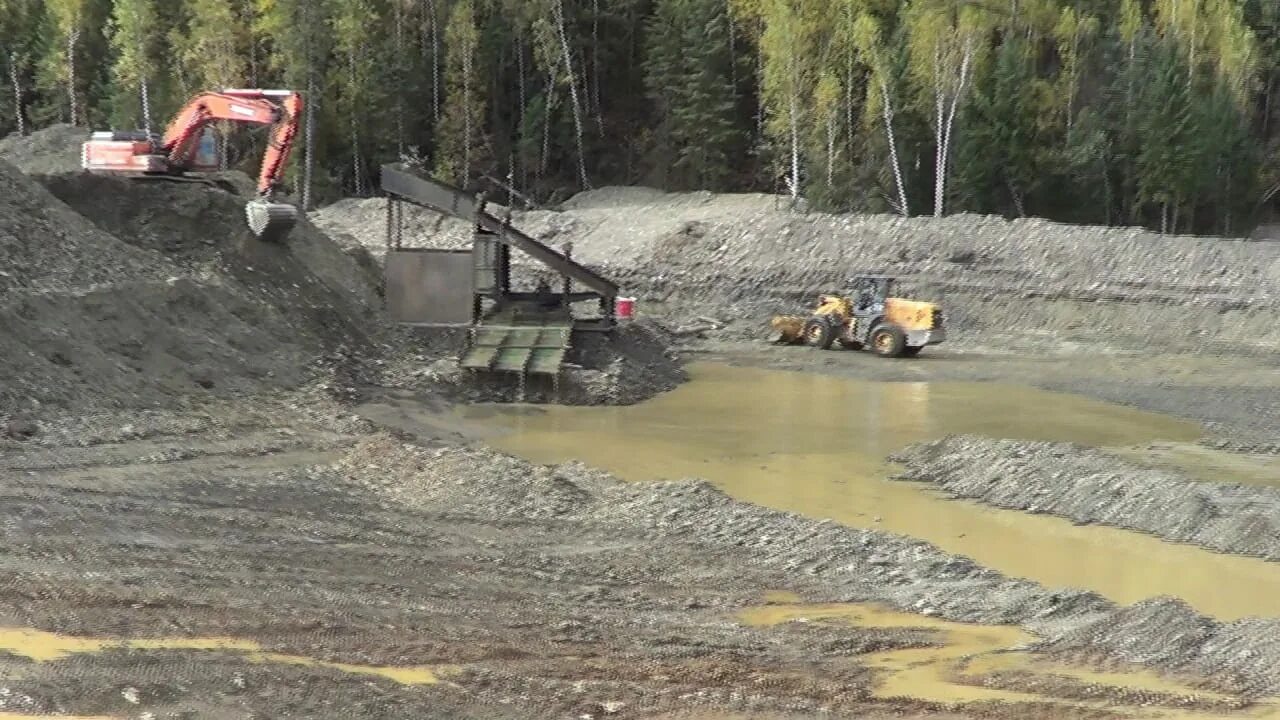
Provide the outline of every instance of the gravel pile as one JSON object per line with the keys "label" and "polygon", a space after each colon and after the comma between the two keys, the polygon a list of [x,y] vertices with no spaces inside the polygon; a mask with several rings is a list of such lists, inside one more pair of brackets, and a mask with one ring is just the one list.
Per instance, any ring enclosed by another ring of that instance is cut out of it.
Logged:
{"label": "gravel pile", "polygon": [[1280,492],[1268,487],[1196,482],[1169,471],[1143,468],[1101,451],[1069,444],[1004,440],[959,436],[909,447],[892,458],[906,466],[901,479],[930,483],[957,497],[974,499],[1000,507],[1054,514],[1081,523],[1097,523],[1146,532],[1168,540],[1190,543],[1220,551],[1280,561]]}
{"label": "gravel pile", "polygon": [[1211,678],[1222,689],[1255,699],[1274,696],[1280,679],[1277,664],[1280,660],[1280,620],[1244,620],[1228,623],[1217,623],[1198,615],[1181,600],[1165,597],[1138,603],[1042,643],[1038,648],[1046,651],[1113,659]]}

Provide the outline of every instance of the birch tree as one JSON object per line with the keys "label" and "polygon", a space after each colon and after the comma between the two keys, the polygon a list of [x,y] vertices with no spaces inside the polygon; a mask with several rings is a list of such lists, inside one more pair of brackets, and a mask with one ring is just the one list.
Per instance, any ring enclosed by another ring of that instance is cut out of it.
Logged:
{"label": "birch tree", "polygon": [[904,11],[904,18],[909,28],[908,45],[912,61],[911,66],[912,73],[931,105],[935,145],[934,215],[939,217],[944,214],[950,154],[957,111],[969,88],[974,65],[984,51],[983,36],[989,24],[989,19],[985,10],[961,0],[910,0]]}
{"label": "birch tree", "polygon": [[77,57],[77,51],[85,25],[86,0],[47,0],[47,7],[52,17],[56,33],[48,61],[52,75],[65,86],[67,115],[68,122],[73,125],[79,125],[82,119]]}
{"label": "birch tree", "polygon": [[25,110],[29,70],[38,50],[39,25],[42,18],[43,3],[39,0],[0,0],[0,61],[4,68],[4,75],[12,105],[11,110],[14,130],[23,136],[28,132]]}
{"label": "birch tree", "polygon": [[862,60],[870,69],[867,91],[869,109],[879,108],[888,145],[891,168],[897,193],[897,201],[894,208],[898,213],[905,217],[910,215],[909,207],[894,128],[894,93],[890,86],[891,75],[878,21],[870,14],[863,14],[857,20],[853,28],[852,38]]}
{"label": "birch tree", "polygon": [[745,6],[747,10],[757,12],[763,27],[759,42],[762,61],[761,94],[766,110],[766,129],[787,151],[788,162],[787,179],[788,193],[794,201],[799,198],[802,188],[802,154],[801,141],[807,123],[811,121],[810,102],[817,79],[817,32],[824,14],[822,4],[816,0],[759,0],[758,4]]}

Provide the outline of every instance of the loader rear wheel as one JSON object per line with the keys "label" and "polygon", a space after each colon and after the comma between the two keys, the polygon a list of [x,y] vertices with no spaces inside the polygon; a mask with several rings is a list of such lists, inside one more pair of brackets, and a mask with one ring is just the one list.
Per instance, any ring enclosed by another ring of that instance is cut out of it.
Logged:
{"label": "loader rear wheel", "polygon": [[906,348],[906,340],[904,332],[897,326],[889,324],[883,324],[873,330],[869,339],[869,345],[874,353],[883,357],[896,357],[901,356]]}
{"label": "loader rear wheel", "polygon": [[805,342],[814,347],[825,350],[830,348],[835,339],[836,329],[830,322],[823,318],[817,317],[807,321],[804,327],[804,334]]}

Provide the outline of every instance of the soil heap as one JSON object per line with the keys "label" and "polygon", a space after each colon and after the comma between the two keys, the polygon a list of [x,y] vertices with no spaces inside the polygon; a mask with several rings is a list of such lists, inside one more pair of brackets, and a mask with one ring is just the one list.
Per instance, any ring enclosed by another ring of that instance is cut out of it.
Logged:
{"label": "soil heap", "polygon": [[[354,260],[307,223],[301,223],[285,244],[273,245],[254,241],[244,224],[243,197],[221,188],[200,184],[149,183],[73,172],[26,176],[16,166],[0,160],[0,286],[6,291],[0,305],[0,352],[8,380],[0,390],[0,415],[54,408],[154,406],[179,395],[253,391],[299,385],[316,359],[341,347],[367,344],[378,328],[376,291]],[[33,172],[63,169],[82,140],[60,127],[22,138],[8,138],[3,153]]]}

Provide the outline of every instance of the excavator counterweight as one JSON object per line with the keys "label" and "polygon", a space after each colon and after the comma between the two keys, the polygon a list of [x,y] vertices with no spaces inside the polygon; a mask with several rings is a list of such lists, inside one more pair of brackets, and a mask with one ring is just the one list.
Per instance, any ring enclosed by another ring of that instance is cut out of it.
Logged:
{"label": "excavator counterweight", "polygon": [[273,201],[299,129],[303,105],[302,95],[290,90],[227,89],[199,94],[184,106],[169,124],[164,135],[159,137],[142,132],[95,132],[82,148],[82,167],[91,172],[143,177],[189,179],[192,174],[217,170],[221,165],[217,144],[211,126],[219,121],[272,127],[258,178],[257,196],[246,204],[246,223],[255,237],[270,242],[283,240],[297,223],[299,212],[293,205]]}

